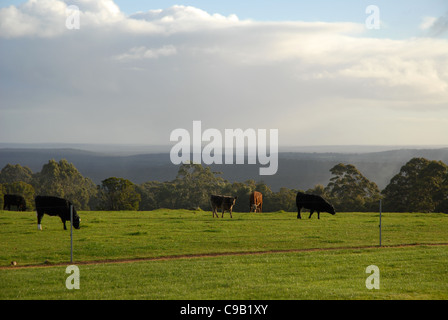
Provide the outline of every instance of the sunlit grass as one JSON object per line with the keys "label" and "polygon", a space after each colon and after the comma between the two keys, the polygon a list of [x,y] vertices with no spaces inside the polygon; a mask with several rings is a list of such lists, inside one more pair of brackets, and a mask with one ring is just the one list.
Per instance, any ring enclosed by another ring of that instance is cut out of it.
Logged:
{"label": "sunlit grass", "polygon": [[[295,213],[235,213],[233,218],[213,219],[210,212],[197,212],[186,210],[159,210],[150,212],[81,212],[81,229],[74,231],[74,261],[117,259],[146,258],[176,255],[210,253],[279,250],[340,247],[374,246],[379,244],[378,213],[340,213],[334,216],[322,213],[320,221],[315,217],[298,220]],[[35,212],[12,212],[2,211],[0,215],[0,266],[8,265],[14,260],[20,265],[45,263],[57,263],[70,261],[70,230],[63,231],[60,218],[45,216],[43,220],[43,231],[37,230]],[[448,242],[448,216],[443,214],[415,214],[385,213],[382,218],[382,245]]]}
{"label": "sunlit grass", "polygon": [[[67,290],[65,286],[65,266],[51,266],[52,263],[67,263],[70,259],[70,230],[64,231],[59,218],[44,216],[43,231],[37,230],[36,215],[31,212],[0,212],[0,266],[9,266],[12,260],[19,266],[47,264],[51,267],[21,269],[9,267],[0,270],[0,299],[315,299],[448,299],[448,246],[386,247],[404,244],[431,244],[448,242],[448,216],[443,214],[385,213],[382,218],[382,248],[377,248],[379,241],[379,213],[339,213],[334,216],[322,213],[320,221],[315,217],[309,220],[305,213],[301,221],[296,219],[296,213],[235,213],[233,218],[213,219],[210,212],[162,209],[150,212],[80,212],[82,229],[74,230],[74,262],[134,259],[235,252],[266,252],[271,250],[332,249],[321,251],[287,252],[238,256],[201,257],[116,264],[80,265],[81,290]],[[371,264],[379,266],[381,273],[381,290],[367,290],[365,268]]]}

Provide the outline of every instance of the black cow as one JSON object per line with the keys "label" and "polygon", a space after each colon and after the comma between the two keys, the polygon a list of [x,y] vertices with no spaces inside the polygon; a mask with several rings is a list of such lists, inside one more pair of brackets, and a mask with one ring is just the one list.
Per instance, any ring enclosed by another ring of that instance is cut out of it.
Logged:
{"label": "black cow", "polygon": [[310,209],[310,214],[309,219],[312,215],[316,210],[318,214],[318,219],[320,219],[320,212],[327,212],[333,215],[336,213],[332,205],[325,200],[321,197],[316,195],[305,194],[298,191],[296,198],[296,204],[298,208],[298,212],[297,219],[301,219],[301,214],[300,212],[302,208]]}
{"label": "black cow", "polygon": [[[49,196],[37,196],[35,199],[38,223],[38,229],[42,230],[41,222],[42,218],[45,213],[51,216],[59,216],[61,219],[63,224],[64,230],[67,230],[66,225],[66,221],[70,221],[70,210],[71,202],[65,199]],[[79,229],[81,220],[73,206],[73,228]]]}
{"label": "black cow", "polygon": [[218,208],[222,209],[222,219],[224,214],[226,210],[230,212],[231,219],[232,217],[232,209],[235,204],[237,197],[224,196],[218,195],[211,195],[211,196],[210,200],[213,211],[213,217],[215,217],[215,213],[217,218],[219,218],[217,212]]}
{"label": "black cow", "polygon": [[7,194],[5,195],[4,196],[4,205],[3,210],[7,210],[9,211],[11,210],[11,206],[15,206],[17,209],[17,211],[26,211],[26,203],[25,199],[21,196],[19,195],[15,195]]}

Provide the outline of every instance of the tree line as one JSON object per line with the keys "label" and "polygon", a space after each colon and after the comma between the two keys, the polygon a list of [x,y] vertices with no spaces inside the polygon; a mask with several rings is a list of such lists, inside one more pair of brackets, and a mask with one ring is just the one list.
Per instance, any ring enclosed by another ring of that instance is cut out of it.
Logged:
{"label": "tree line", "polygon": [[338,212],[360,212],[377,211],[380,198],[383,202],[383,210],[391,212],[441,212],[448,213],[448,166],[440,161],[431,161],[424,158],[413,158],[401,168],[400,172],[394,176],[384,190],[380,191],[376,184],[365,177],[354,165],[340,163],[330,169],[332,176],[327,186],[317,185],[308,190],[281,188],[276,193],[262,181],[248,180],[244,182],[229,182],[221,177],[222,172],[213,172],[209,167],[198,164],[180,164],[176,179],[167,182],[151,181],[140,184],[135,184],[124,178],[111,177],[102,181],[100,185],[95,185],[91,179],[82,176],[73,164],[64,159],[59,161],[51,160],[43,166],[40,172],[34,173],[26,166],[8,164],[0,172],[0,204],[3,209],[3,194],[18,194],[24,197],[30,210],[34,209],[34,195],[49,195],[68,199],[80,210],[139,210],[143,211],[161,208],[178,209],[210,210],[209,198],[211,194],[239,196],[233,211],[245,212],[249,211],[249,194],[255,190],[263,193],[263,211],[279,211],[292,212],[296,211],[295,198],[298,191],[320,195],[333,204]]}

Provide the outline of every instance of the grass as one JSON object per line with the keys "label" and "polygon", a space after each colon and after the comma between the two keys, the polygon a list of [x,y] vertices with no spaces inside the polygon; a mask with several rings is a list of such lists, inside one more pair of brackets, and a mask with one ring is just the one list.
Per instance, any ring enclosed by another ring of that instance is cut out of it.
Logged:
{"label": "grass", "polygon": [[[159,300],[184,299],[188,300],[195,299],[293,300],[301,299],[448,299],[448,250],[444,247],[421,247],[416,248],[361,249],[354,252],[343,250],[220,257],[140,262],[127,264],[105,264],[80,266],[80,290],[66,290],[65,285],[66,275],[64,267],[33,268],[12,270],[1,270],[0,299],[148,299]],[[380,290],[368,290],[365,285],[366,277],[365,268],[372,264],[378,265],[380,272]]]}
{"label": "grass", "polygon": [[[280,299],[448,299],[448,246],[428,246],[430,244],[448,242],[448,216],[441,214],[409,214],[383,213],[383,246],[390,246],[404,244],[429,244],[412,247],[357,248],[378,245],[378,213],[341,213],[334,216],[323,214],[318,218],[297,220],[295,213],[265,213],[261,214],[235,213],[233,220],[226,214],[224,219],[213,219],[210,212],[197,212],[185,210],[157,210],[150,212],[81,212],[81,230],[74,230],[75,262],[117,259],[151,258],[178,255],[320,248],[332,250],[250,255],[237,255],[111,264],[79,265],[81,290],[67,290],[65,286],[65,266],[53,266],[42,268],[0,268],[0,299]],[[0,212],[0,266],[7,266],[14,260],[20,265],[68,262],[70,257],[70,230],[64,231],[58,218],[44,216],[43,231],[38,231],[35,214],[30,212]],[[366,277],[365,268],[373,264],[380,268],[381,290],[368,290],[365,285]]]}

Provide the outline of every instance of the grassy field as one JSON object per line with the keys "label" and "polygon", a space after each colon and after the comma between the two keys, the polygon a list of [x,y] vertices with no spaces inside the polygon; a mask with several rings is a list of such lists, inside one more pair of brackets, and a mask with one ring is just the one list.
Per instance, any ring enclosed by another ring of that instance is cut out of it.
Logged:
{"label": "grassy field", "polygon": [[[35,212],[0,212],[0,268],[0,299],[410,299],[448,299],[448,246],[432,244],[448,243],[448,214],[411,214],[383,213],[383,247],[378,249],[378,213],[339,213],[334,216],[322,213],[320,221],[316,217],[297,220],[296,213],[235,213],[232,219],[226,214],[224,219],[213,219],[210,212],[179,210],[159,210],[150,212],[81,212],[81,230],[74,230],[74,264],[79,263],[81,290],[67,290],[65,267],[51,264],[70,262],[70,230],[64,231],[59,218],[44,216],[43,231],[38,231]],[[364,271],[368,265],[377,265],[380,270],[381,286],[379,290],[367,290],[365,284],[368,274]],[[196,255],[179,259],[153,260],[128,263],[102,263],[83,265],[84,261],[96,261],[177,257],[183,255]],[[216,253],[245,253],[262,252],[264,254],[211,256]],[[41,265],[46,267],[17,268],[29,265]],[[17,267],[8,267],[12,261],[17,261]],[[211,255],[206,257],[198,257],[202,254]],[[321,249],[313,252],[306,249]]]}

